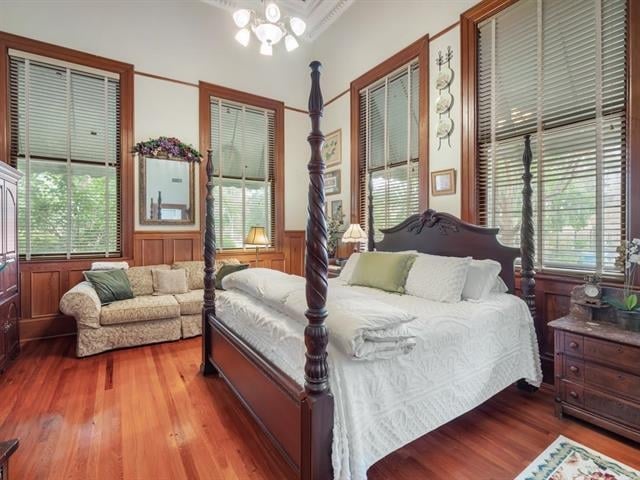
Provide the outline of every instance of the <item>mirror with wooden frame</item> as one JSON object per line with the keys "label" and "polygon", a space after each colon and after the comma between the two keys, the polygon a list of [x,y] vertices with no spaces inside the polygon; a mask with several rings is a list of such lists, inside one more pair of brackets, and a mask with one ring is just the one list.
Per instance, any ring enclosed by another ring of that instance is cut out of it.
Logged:
{"label": "mirror with wooden frame", "polygon": [[140,198],[140,225],[188,225],[195,224],[194,185],[195,170],[194,162],[188,162],[180,158],[141,157],[139,164]]}

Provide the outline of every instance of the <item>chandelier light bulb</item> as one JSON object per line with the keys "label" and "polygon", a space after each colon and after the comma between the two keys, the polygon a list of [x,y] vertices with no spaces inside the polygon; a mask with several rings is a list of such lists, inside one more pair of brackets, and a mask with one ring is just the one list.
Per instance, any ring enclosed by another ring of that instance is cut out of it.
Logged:
{"label": "chandelier light bulb", "polygon": [[233,19],[235,23],[238,28],[243,28],[247,26],[250,21],[251,17],[251,12],[246,9],[239,9],[233,13]]}
{"label": "chandelier light bulb", "polygon": [[291,29],[296,36],[302,36],[306,29],[306,23],[301,19],[297,17],[291,17],[289,21],[289,22]]}
{"label": "chandelier light bulb", "polygon": [[242,46],[246,47],[248,46],[250,42],[250,38],[251,34],[249,30],[245,28],[239,30],[236,35],[235,38]]}
{"label": "chandelier light bulb", "polygon": [[267,5],[265,9],[265,16],[268,21],[272,23],[276,23],[280,18],[281,15],[279,7],[274,3],[273,2],[268,4]]}
{"label": "chandelier light bulb", "polygon": [[272,56],[273,52],[272,45],[267,43],[262,43],[260,49],[260,53],[263,55],[268,56]]}
{"label": "chandelier light bulb", "polygon": [[295,37],[291,35],[287,35],[284,40],[286,49],[289,53],[290,52],[294,50],[299,46],[298,42]]}
{"label": "chandelier light bulb", "polygon": [[269,23],[262,23],[255,27],[253,30],[255,34],[261,43],[267,43],[271,45],[275,45],[282,39],[286,32],[285,32],[277,25]]}

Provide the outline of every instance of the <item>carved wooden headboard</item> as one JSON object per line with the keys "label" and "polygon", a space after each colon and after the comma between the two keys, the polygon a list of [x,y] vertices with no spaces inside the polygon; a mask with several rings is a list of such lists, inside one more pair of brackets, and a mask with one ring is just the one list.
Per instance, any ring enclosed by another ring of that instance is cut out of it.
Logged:
{"label": "carved wooden headboard", "polygon": [[482,227],[465,222],[452,215],[428,209],[421,214],[412,215],[400,224],[392,228],[381,230],[384,235],[383,239],[375,244],[376,251],[393,251],[416,250],[422,253],[444,256],[463,257],[472,256],[475,260],[492,259],[497,261],[502,265],[501,276],[512,294],[515,290],[514,263],[516,258],[520,257],[520,249],[506,246],[500,243],[497,237],[499,229]]}

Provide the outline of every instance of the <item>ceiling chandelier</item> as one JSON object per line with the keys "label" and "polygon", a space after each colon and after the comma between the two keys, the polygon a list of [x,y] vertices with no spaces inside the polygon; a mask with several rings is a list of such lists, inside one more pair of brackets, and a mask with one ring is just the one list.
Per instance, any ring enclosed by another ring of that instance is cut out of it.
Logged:
{"label": "ceiling chandelier", "polygon": [[259,16],[256,11],[247,9],[239,9],[233,13],[233,19],[236,25],[240,29],[235,36],[236,40],[245,47],[249,45],[252,31],[260,43],[260,53],[269,56],[273,55],[273,45],[275,45],[284,39],[285,48],[289,52],[294,50],[299,46],[297,38],[303,34],[306,28],[306,23],[301,19],[297,17],[281,17],[281,13],[279,8],[275,3],[271,2],[264,7],[264,17]]}

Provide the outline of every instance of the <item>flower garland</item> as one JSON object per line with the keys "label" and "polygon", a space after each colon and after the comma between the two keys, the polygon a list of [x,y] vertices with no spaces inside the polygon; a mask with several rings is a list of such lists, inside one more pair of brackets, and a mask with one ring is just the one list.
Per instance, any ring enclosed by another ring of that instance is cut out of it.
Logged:
{"label": "flower garland", "polygon": [[200,153],[191,146],[184,143],[174,137],[159,137],[156,139],[151,139],[147,141],[137,143],[134,147],[133,152],[143,156],[150,156],[157,157],[164,156],[177,158],[181,158],[189,162],[200,162],[202,157]]}

